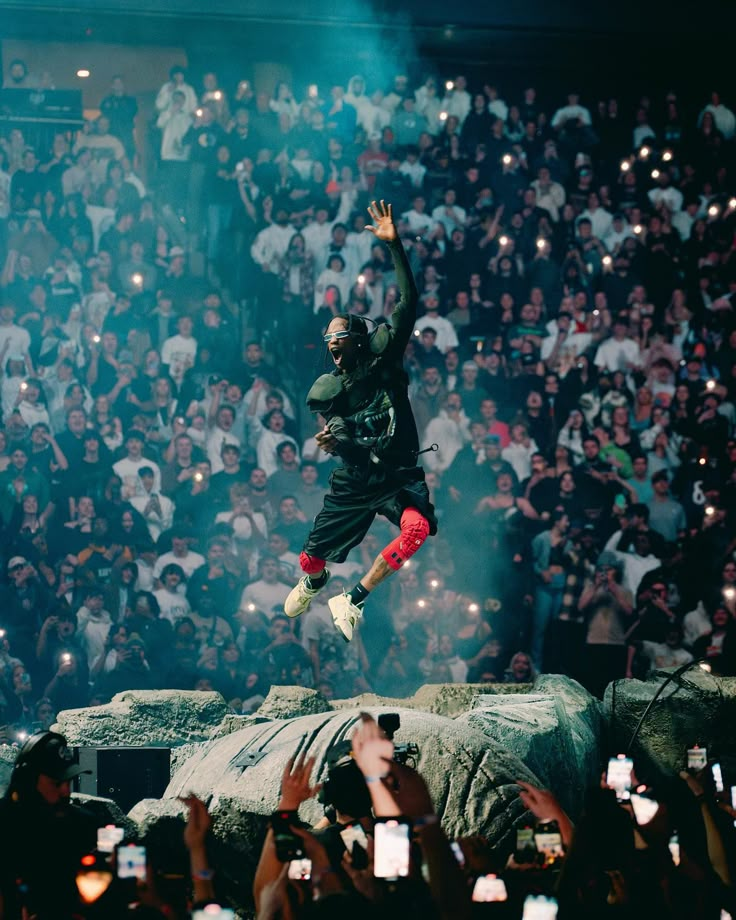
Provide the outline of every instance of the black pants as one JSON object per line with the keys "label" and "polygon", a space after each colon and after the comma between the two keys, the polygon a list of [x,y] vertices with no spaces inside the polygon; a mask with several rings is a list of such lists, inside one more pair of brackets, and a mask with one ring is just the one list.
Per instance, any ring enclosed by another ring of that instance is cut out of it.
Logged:
{"label": "black pants", "polygon": [[389,469],[377,465],[375,469],[361,470],[345,467],[334,470],[330,477],[330,492],[325,496],[323,508],[318,514],[304,546],[304,552],[316,558],[338,562],[345,561],[350,550],[363,540],[376,515],[380,514],[399,527],[403,511],[412,506],[429,520],[431,534],[436,533],[437,527],[434,511],[421,467]]}

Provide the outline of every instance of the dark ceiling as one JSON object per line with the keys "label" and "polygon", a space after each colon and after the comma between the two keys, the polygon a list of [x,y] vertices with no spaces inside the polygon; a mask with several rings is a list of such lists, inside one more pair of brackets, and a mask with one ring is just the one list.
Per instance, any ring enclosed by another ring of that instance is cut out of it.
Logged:
{"label": "dark ceiling", "polygon": [[584,84],[599,82],[605,74],[613,88],[645,73],[665,84],[673,78],[700,83],[733,81],[730,46],[736,23],[736,0],[669,1],[623,0],[609,4],[587,0],[550,3],[539,0],[471,1],[454,6],[447,0],[405,0],[400,5],[381,0],[133,0],[0,0],[0,28],[4,37],[38,40],[116,42],[180,45],[186,49],[193,64],[218,52],[294,59],[295,54],[304,66],[328,55],[332,64],[352,65],[356,47],[363,45],[366,62],[375,46],[412,67],[431,59],[443,68],[501,68],[513,83],[553,71]]}

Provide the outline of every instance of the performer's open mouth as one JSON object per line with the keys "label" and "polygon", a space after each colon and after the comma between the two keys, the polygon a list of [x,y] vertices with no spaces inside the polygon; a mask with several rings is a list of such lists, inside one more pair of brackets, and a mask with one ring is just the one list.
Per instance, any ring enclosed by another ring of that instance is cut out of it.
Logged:
{"label": "performer's open mouth", "polygon": [[337,367],[341,366],[343,356],[341,351],[338,346],[338,348],[331,348],[330,352],[334,362]]}

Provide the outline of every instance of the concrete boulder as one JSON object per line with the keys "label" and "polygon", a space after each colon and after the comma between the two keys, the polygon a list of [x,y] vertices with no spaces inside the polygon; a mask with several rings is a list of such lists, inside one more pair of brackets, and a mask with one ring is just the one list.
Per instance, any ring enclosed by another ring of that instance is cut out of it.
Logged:
{"label": "concrete boulder", "polygon": [[331,711],[330,703],[319,691],[298,686],[279,686],[271,686],[266,698],[257,711],[257,717],[277,720],[322,713]]}
{"label": "concrete boulder", "polygon": [[474,708],[458,717],[458,721],[464,722],[478,728],[506,750],[518,757],[558,798],[567,811],[574,817],[577,813],[585,789],[591,778],[590,764],[594,766],[593,775],[599,761],[598,738],[573,730],[573,724],[577,716],[570,719],[562,696],[539,693],[526,693],[514,695],[490,694],[477,697],[474,701]]}
{"label": "concrete boulder", "polygon": [[17,755],[18,748],[11,745],[0,745],[0,797],[4,794],[9,785],[13,768]]}
{"label": "concrete boulder", "polygon": [[[204,744],[178,769],[161,801],[142,801],[129,815],[140,824],[143,836],[162,833],[161,824],[177,835],[181,834],[183,809],[176,797],[194,793],[206,801],[213,820],[214,844],[219,873],[236,903],[247,904],[250,898],[249,884],[259,856],[268,816],[278,804],[282,772],[289,758],[301,750],[317,758],[314,780],[324,776],[326,751],[336,742],[350,737],[361,710],[354,709],[250,726]],[[518,758],[474,726],[445,717],[392,707],[400,715],[401,725],[396,742],[415,742],[419,748],[417,767],[425,779],[447,833],[452,836],[482,833],[497,847],[511,849],[514,829],[525,815],[514,780],[520,779],[537,784],[541,781]],[[301,817],[313,824],[322,816],[322,807],[313,799],[301,809]],[[375,717],[387,709],[373,710]]]}
{"label": "concrete boulder", "polygon": [[[644,720],[631,753],[641,773],[670,775],[686,766],[686,749],[696,744],[707,747],[709,758],[736,757],[736,734],[729,728],[736,720],[736,678],[720,678],[705,672],[696,666],[670,683],[663,691]],[[640,718],[665,680],[672,675],[674,668],[655,672],[647,681],[621,680],[609,685],[605,693],[604,704],[610,727],[611,747],[621,751],[627,751]]]}
{"label": "concrete boulder", "polygon": [[55,729],[64,734],[70,746],[95,746],[174,747],[188,743],[207,740],[224,719],[228,711],[225,701],[220,694],[211,692],[159,690],[155,691],[126,691],[115,695],[109,704],[59,713]]}
{"label": "concrete boulder", "polygon": [[528,692],[532,689],[530,684],[521,685],[455,684],[423,684],[411,698],[391,698],[368,693],[350,699],[329,701],[333,710],[345,710],[380,706],[386,711],[392,711],[397,708],[406,708],[439,715],[454,717],[472,708],[474,699],[488,693],[492,689],[495,694],[516,694]]}
{"label": "concrete boulder", "polygon": [[123,828],[125,832],[124,842],[134,842],[139,832],[136,822],[124,814],[118,805],[112,800],[96,796],[74,793],[71,800],[82,806],[94,816],[99,826],[112,825]]}

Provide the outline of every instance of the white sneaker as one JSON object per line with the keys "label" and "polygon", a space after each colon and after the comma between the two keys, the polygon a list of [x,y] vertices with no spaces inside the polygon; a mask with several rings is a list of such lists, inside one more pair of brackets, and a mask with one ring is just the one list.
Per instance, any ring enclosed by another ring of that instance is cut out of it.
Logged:
{"label": "white sneaker", "polygon": [[329,571],[325,570],[326,574],[326,579],[323,585],[318,588],[310,588],[307,583],[307,575],[303,576],[289,594],[286,599],[284,605],[284,610],[287,616],[294,618],[298,617],[308,610],[313,599],[326,585],[329,581],[330,575]]}
{"label": "white sneaker", "polygon": [[333,619],[336,628],[347,642],[351,641],[358,623],[362,616],[362,609],[354,604],[347,592],[329,599],[328,603]]}

